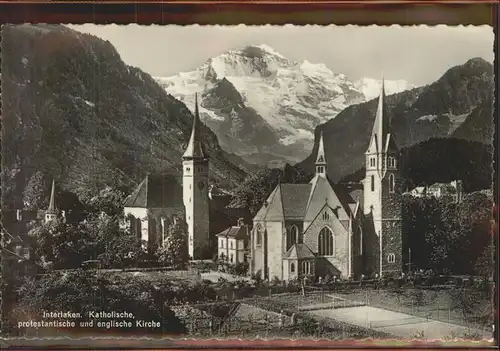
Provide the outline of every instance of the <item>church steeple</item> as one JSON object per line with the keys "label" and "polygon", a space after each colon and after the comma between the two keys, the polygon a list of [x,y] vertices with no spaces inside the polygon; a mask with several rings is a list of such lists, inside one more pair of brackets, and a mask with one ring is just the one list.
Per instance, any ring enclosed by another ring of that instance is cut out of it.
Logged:
{"label": "church steeple", "polygon": [[209,225],[210,221],[209,214],[209,198],[208,193],[209,183],[208,179],[209,171],[209,159],[202,141],[201,128],[197,95],[196,93],[195,98],[195,109],[194,113],[192,131],[188,145],[183,156],[183,201],[185,209],[185,218],[188,229],[188,252],[190,257],[195,260],[208,258],[210,251]]}
{"label": "church steeple", "polygon": [[57,218],[57,211],[55,201],[55,181],[53,180],[52,182],[51,193],[49,201],[49,206],[45,213],[45,223],[47,223]]}
{"label": "church steeple", "polygon": [[183,159],[202,159],[206,158],[206,154],[204,148],[201,138],[200,125],[201,124],[199,116],[199,112],[197,94],[196,92],[195,97],[195,111],[194,113],[192,130],[189,142],[185,151],[183,155]]}
{"label": "church steeple", "polygon": [[326,176],[327,166],[326,160],[325,153],[323,138],[323,132],[321,129],[319,143],[316,160],[315,164],[316,168],[316,175]]}
{"label": "church steeple", "polygon": [[56,213],[55,196],[55,182],[53,179],[52,183],[51,192],[49,203],[49,206],[47,210],[48,213]]}
{"label": "church steeple", "polygon": [[384,78],[382,75],[381,90],[378,101],[378,106],[377,108],[375,121],[373,127],[369,148],[375,147],[375,150],[369,150],[370,153],[380,153],[386,151],[387,143],[388,138],[389,140],[390,128],[390,122],[389,117],[387,113],[386,101],[385,100],[386,96],[385,95]]}

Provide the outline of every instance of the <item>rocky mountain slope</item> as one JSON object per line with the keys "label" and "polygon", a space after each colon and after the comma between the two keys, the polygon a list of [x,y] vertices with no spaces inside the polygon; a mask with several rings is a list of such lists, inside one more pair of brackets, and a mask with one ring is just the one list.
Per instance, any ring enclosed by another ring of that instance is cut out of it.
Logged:
{"label": "rocky mountain slope", "polygon": [[[311,150],[314,127],[334,117],[347,106],[373,99],[378,93],[378,80],[365,78],[353,83],[344,75],[334,73],[324,65],[290,60],[266,45],[257,45],[229,51],[211,59],[194,71],[181,73],[172,77],[156,77],[157,81],[171,94],[190,106],[194,100],[194,92],[203,92],[201,107],[202,118],[215,132],[221,141],[222,147],[257,163],[286,160],[292,162],[302,160]],[[412,87],[406,81],[386,81],[388,94],[404,91]]]}
{"label": "rocky mountain slope", "polygon": [[[388,111],[397,143],[400,148],[407,147],[432,138],[456,138],[490,144],[493,130],[493,107],[494,77],[492,64],[480,58],[473,58],[462,65],[451,68],[438,80],[433,84],[392,95],[387,97]],[[329,168],[329,175],[334,180],[338,180],[361,169],[364,164],[364,153],[367,147],[375,117],[377,101],[373,100],[368,102],[348,107],[333,119],[319,126],[315,132],[315,144],[310,156],[296,166],[308,171],[313,169],[314,157],[317,151],[320,131],[324,132],[324,141],[329,165],[336,165]],[[456,157],[462,157],[458,153]]]}
{"label": "rocky mountain slope", "polygon": [[[125,65],[110,42],[57,25],[11,25],[2,27],[2,106],[3,110],[2,123],[3,138],[2,151],[3,197],[5,206],[19,206],[26,185],[37,170],[49,178],[55,177],[58,186],[78,194],[99,189],[106,185],[129,190],[148,173],[181,172],[181,154],[191,132],[192,114],[184,104],[166,93],[153,78],[139,69]],[[243,160],[222,150],[214,133],[204,125],[202,133],[211,158],[211,173],[213,180],[229,187],[239,183],[246,175]]]}

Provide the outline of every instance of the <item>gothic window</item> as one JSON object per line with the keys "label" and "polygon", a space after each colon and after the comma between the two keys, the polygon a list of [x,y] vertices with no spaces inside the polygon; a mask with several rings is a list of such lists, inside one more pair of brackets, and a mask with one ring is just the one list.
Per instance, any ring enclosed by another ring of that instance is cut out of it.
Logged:
{"label": "gothic window", "polygon": [[292,262],[290,265],[290,272],[293,273],[295,272],[295,264]]}
{"label": "gothic window", "polygon": [[359,242],[359,254],[362,255],[363,255],[363,232],[361,226],[358,226]]}
{"label": "gothic window", "polygon": [[187,167],[186,170],[186,172],[189,172],[190,171],[190,167]]}
{"label": "gothic window", "polygon": [[202,190],[203,190],[204,186],[204,183],[203,182],[199,182],[198,185],[199,189]]}
{"label": "gothic window", "polygon": [[322,219],[326,221],[330,219],[330,215],[329,215],[328,211],[325,211],[322,216]]}
{"label": "gothic window", "polygon": [[393,157],[388,157],[388,166],[392,168],[395,168],[396,166],[396,159]]}
{"label": "gothic window", "polygon": [[230,254],[230,262],[233,263],[234,256],[232,255],[234,254]]}
{"label": "gothic window", "polygon": [[230,241],[230,249],[233,249],[233,241]]}
{"label": "gothic window", "polygon": [[302,264],[302,274],[311,274],[311,266],[309,261],[303,261]]}
{"label": "gothic window", "polygon": [[389,192],[393,193],[395,188],[395,179],[394,174],[390,174],[389,177]]}
{"label": "gothic window", "polygon": [[141,240],[142,240],[142,222],[140,218],[137,218],[136,221],[136,234],[138,239]]}
{"label": "gothic window", "polygon": [[221,248],[224,248],[224,242],[222,238],[220,242]]}
{"label": "gothic window", "polygon": [[375,159],[376,158],[372,157],[370,159],[370,167],[374,167],[375,165]]}
{"label": "gothic window", "polygon": [[374,175],[371,175],[370,180],[371,178],[371,191],[374,192],[375,190],[375,182]]}
{"label": "gothic window", "polygon": [[390,253],[387,258],[388,263],[394,263],[395,261],[395,254],[391,253]]}
{"label": "gothic window", "polygon": [[262,235],[260,231],[257,231],[257,242],[256,244],[260,246],[262,243]]}
{"label": "gothic window", "polygon": [[294,244],[298,243],[299,235],[299,231],[296,225],[292,225],[289,230],[287,240],[287,250],[291,248]]}
{"label": "gothic window", "polygon": [[333,234],[329,228],[325,227],[320,232],[318,238],[318,251],[320,256],[332,256],[334,253],[334,241]]}

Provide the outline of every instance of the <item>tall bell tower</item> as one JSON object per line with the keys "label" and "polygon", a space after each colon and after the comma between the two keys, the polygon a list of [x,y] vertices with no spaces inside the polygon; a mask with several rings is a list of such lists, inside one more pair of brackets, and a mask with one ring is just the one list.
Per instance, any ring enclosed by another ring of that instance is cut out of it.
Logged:
{"label": "tall bell tower", "polygon": [[192,131],[189,142],[183,156],[183,201],[185,208],[186,221],[188,228],[188,247],[190,257],[195,260],[208,258],[209,254],[209,209],[208,186],[209,160],[201,138],[199,113],[197,95],[195,97],[195,111],[193,121]]}
{"label": "tall bell tower", "polygon": [[389,272],[400,274],[403,268],[402,225],[401,217],[402,195],[402,185],[400,173],[399,152],[392,133],[385,100],[384,80],[382,79],[381,89],[376,116],[368,149],[365,153],[366,165],[366,176],[364,180],[364,212],[366,217],[372,220],[375,241],[373,249],[378,252],[373,257],[372,270],[379,272],[381,276]]}

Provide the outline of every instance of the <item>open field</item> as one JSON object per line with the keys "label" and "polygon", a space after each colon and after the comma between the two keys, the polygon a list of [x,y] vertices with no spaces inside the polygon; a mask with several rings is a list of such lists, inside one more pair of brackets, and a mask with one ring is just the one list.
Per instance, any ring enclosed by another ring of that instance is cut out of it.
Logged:
{"label": "open field", "polygon": [[453,289],[447,289],[435,290],[407,288],[397,292],[393,290],[379,289],[380,290],[373,289],[357,290],[347,293],[336,293],[330,295],[344,298],[351,301],[358,301],[363,303],[367,306],[371,306],[421,317],[443,322],[455,324],[478,329],[489,329],[488,317],[491,316],[492,308],[491,302],[487,295],[483,296],[476,294],[470,298],[475,300],[468,302],[472,304],[469,312],[460,306],[460,302],[455,299]]}
{"label": "open field", "polygon": [[420,317],[411,316],[407,314],[369,306],[360,306],[347,308],[316,310],[310,312],[313,314],[360,326],[385,332],[398,337],[409,338],[423,338],[432,340],[455,336],[462,337],[469,335],[487,340],[492,337],[492,331],[488,332],[477,330],[473,330],[463,326],[442,322]]}

